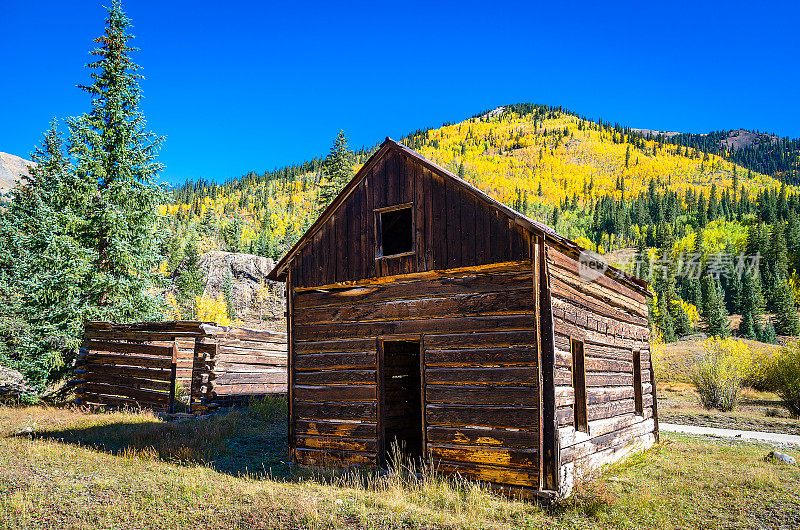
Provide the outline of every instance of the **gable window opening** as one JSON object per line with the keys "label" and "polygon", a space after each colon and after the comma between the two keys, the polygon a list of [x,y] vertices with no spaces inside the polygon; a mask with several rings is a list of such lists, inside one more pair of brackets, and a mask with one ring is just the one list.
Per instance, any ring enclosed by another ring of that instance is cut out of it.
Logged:
{"label": "gable window opening", "polygon": [[641,368],[641,355],[639,350],[633,350],[633,378],[634,396],[635,414],[638,416],[643,416],[644,414],[643,400],[642,381],[641,377],[642,373]]}
{"label": "gable window opening", "polygon": [[584,344],[581,340],[571,339],[572,367],[572,378],[574,394],[574,426],[575,430],[580,432],[589,433],[587,409],[586,383],[585,372]]}
{"label": "gable window opening", "polygon": [[379,211],[377,216],[379,241],[379,253],[378,257],[388,257],[410,253],[414,251],[413,224],[413,213],[411,204],[403,207]]}

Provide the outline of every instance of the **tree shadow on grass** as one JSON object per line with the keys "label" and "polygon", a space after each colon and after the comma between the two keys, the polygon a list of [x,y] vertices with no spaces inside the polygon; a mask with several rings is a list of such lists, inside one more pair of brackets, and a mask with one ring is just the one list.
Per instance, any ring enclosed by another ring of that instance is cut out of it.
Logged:
{"label": "tree shadow on grass", "polygon": [[206,417],[171,422],[155,421],[149,416],[134,417],[129,420],[103,422],[102,416],[96,416],[99,423],[82,427],[21,433],[14,436],[54,441],[123,456],[155,459],[174,464],[208,466],[217,471],[237,476],[245,474],[258,478],[289,478],[291,474],[286,439],[286,415],[279,403],[264,410],[254,410],[252,406]]}

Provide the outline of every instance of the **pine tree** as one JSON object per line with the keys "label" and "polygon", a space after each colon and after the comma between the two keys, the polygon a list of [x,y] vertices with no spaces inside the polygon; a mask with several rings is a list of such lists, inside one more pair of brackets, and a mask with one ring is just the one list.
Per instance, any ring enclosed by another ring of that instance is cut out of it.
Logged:
{"label": "pine tree", "polygon": [[205,286],[204,278],[199,266],[199,259],[197,245],[193,238],[188,240],[185,246],[183,263],[181,263],[179,272],[175,279],[176,293],[176,298],[181,310],[182,317],[192,319],[196,318],[196,298],[203,293]]}
{"label": "pine tree", "polygon": [[785,277],[779,276],[774,287],[772,296],[775,312],[775,331],[781,335],[789,335],[793,336],[800,335],[800,322],[798,319],[797,309],[791,287]]}
{"label": "pine tree", "polygon": [[674,322],[672,317],[669,311],[667,297],[660,297],[658,303],[658,319],[657,324],[660,332],[661,332],[664,343],[674,342],[677,338],[675,333]]}
{"label": "pine tree", "polygon": [[719,288],[716,281],[710,276],[706,276],[703,280],[704,302],[702,311],[702,315],[705,321],[707,332],[711,335],[721,337],[727,337],[730,332],[729,328],[728,315],[724,302],[724,297]]}
{"label": "pine tree", "polygon": [[131,23],[123,11],[119,0],[113,0],[107,16],[105,34],[94,41],[100,45],[90,53],[97,59],[88,65],[92,84],[79,87],[91,97],[91,111],[68,121],[70,132],[68,142],[69,151],[75,159],[75,173],[82,186],[80,193],[91,200],[87,210],[87,226],[83,245],[95,251],[89,297],[90,304],[100,310],[102,318],[117,321],[160,317],[160,299],[147,292],[157,281],[156,268],[160,261],[160,232],[157,208],[164,198],[162,190],[156,183],[157,173],[163,167],[157,160],[157,152],[163,139],[146,130],[145,118],[138,108],[140,97],[138,66],[131,60],[130,53],[136,50],[128,45],[133,36],[128,33]]}
{"label": "pine tree", "polygon": [[324,178],[320,182],[319,187],[320,191],[318,208],[320,212],[326,208],[342,190],[351,179],[353,175],[354,155],[348,148],[347,139],[343,130],[340,130],[335,140],[330,152],[323,165]]}
{"label": "pine tree", "polygon": [[36,165],[30,168],[30,176],[24,177],[12,191],[12,200],[6,213],[0,216],[0,283],[3,290],[0,319],[0,363],[22,372],[33,386],[42,389],[49,378],[55,376],[67,366],[79,344],[83,319],[95,317],[84,294],[89,285],[90,265],[94,258],[92,250],[81,247],[82,233],[86,224],[83,217],[86,207],[85,201],[73,177],[72,168],[63,151],[63,142],[54,121],[42,144],[31,156]]}
{"label": "pine tree", "polygon": [[674,299],[671,304],[673,321],[674,321],[674,327],[677,337],[681,337],[689,335],[693,332],[691,321],[688,316],[681,303]]}
{"label": "pine tree", "polygon": [[758,338],[759,341],[767,343],[776,344],[778,343],[776,333],[773,325],[771,319],[767,319],[767,320],[764,326],[760,331]]}

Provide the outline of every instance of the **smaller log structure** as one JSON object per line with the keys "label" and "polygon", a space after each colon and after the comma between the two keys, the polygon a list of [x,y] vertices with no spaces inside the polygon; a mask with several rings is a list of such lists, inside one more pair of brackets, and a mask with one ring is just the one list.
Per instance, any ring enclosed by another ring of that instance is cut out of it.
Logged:
{"label": "smaller log structure", "polygon": [[286,392],[286,334],[224,326],[196,321],[173,321],[118,324],[106,322],[86,322],[85,339],[75,367],[76,403],[94,406],[118,407],[125,406],[149,408],[154,410],[174,412],[176,403],[176,389],[180,386],[188,397],[192,412],[206,411],[222,405],[241,404],[251,399]]}

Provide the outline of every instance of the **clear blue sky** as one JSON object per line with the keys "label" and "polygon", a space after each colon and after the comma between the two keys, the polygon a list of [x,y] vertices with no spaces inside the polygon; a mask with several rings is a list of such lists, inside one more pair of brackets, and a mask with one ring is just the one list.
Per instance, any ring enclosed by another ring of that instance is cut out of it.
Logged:
{"label": "clear blue sky", "polygon": [[[630,2],[456,2],[433,5],[427,2],[346,2],[129,0],[123,4],[134,24],[136,61],[145,68],[143,109],[153,130],[167,137],[162,153],[165,179],[177,183],[188,177],[222,179],[308,159],[327,152],[338,129],[343,128],[354,146],[372,145],[388,135],[397,138],[413,130],[466,118],[479,111],[515,101],[560,105],[588,116],[639,128],[700,132],[741,127],[800,137],[800,8],[796,2]],[[50,118],[79,114],[88,108],[88,99],[74,86],[87,80],[86,64],[92,38],[102,33],[105,0],[0,0],[0,151],[26,156],[40,139]]]}

